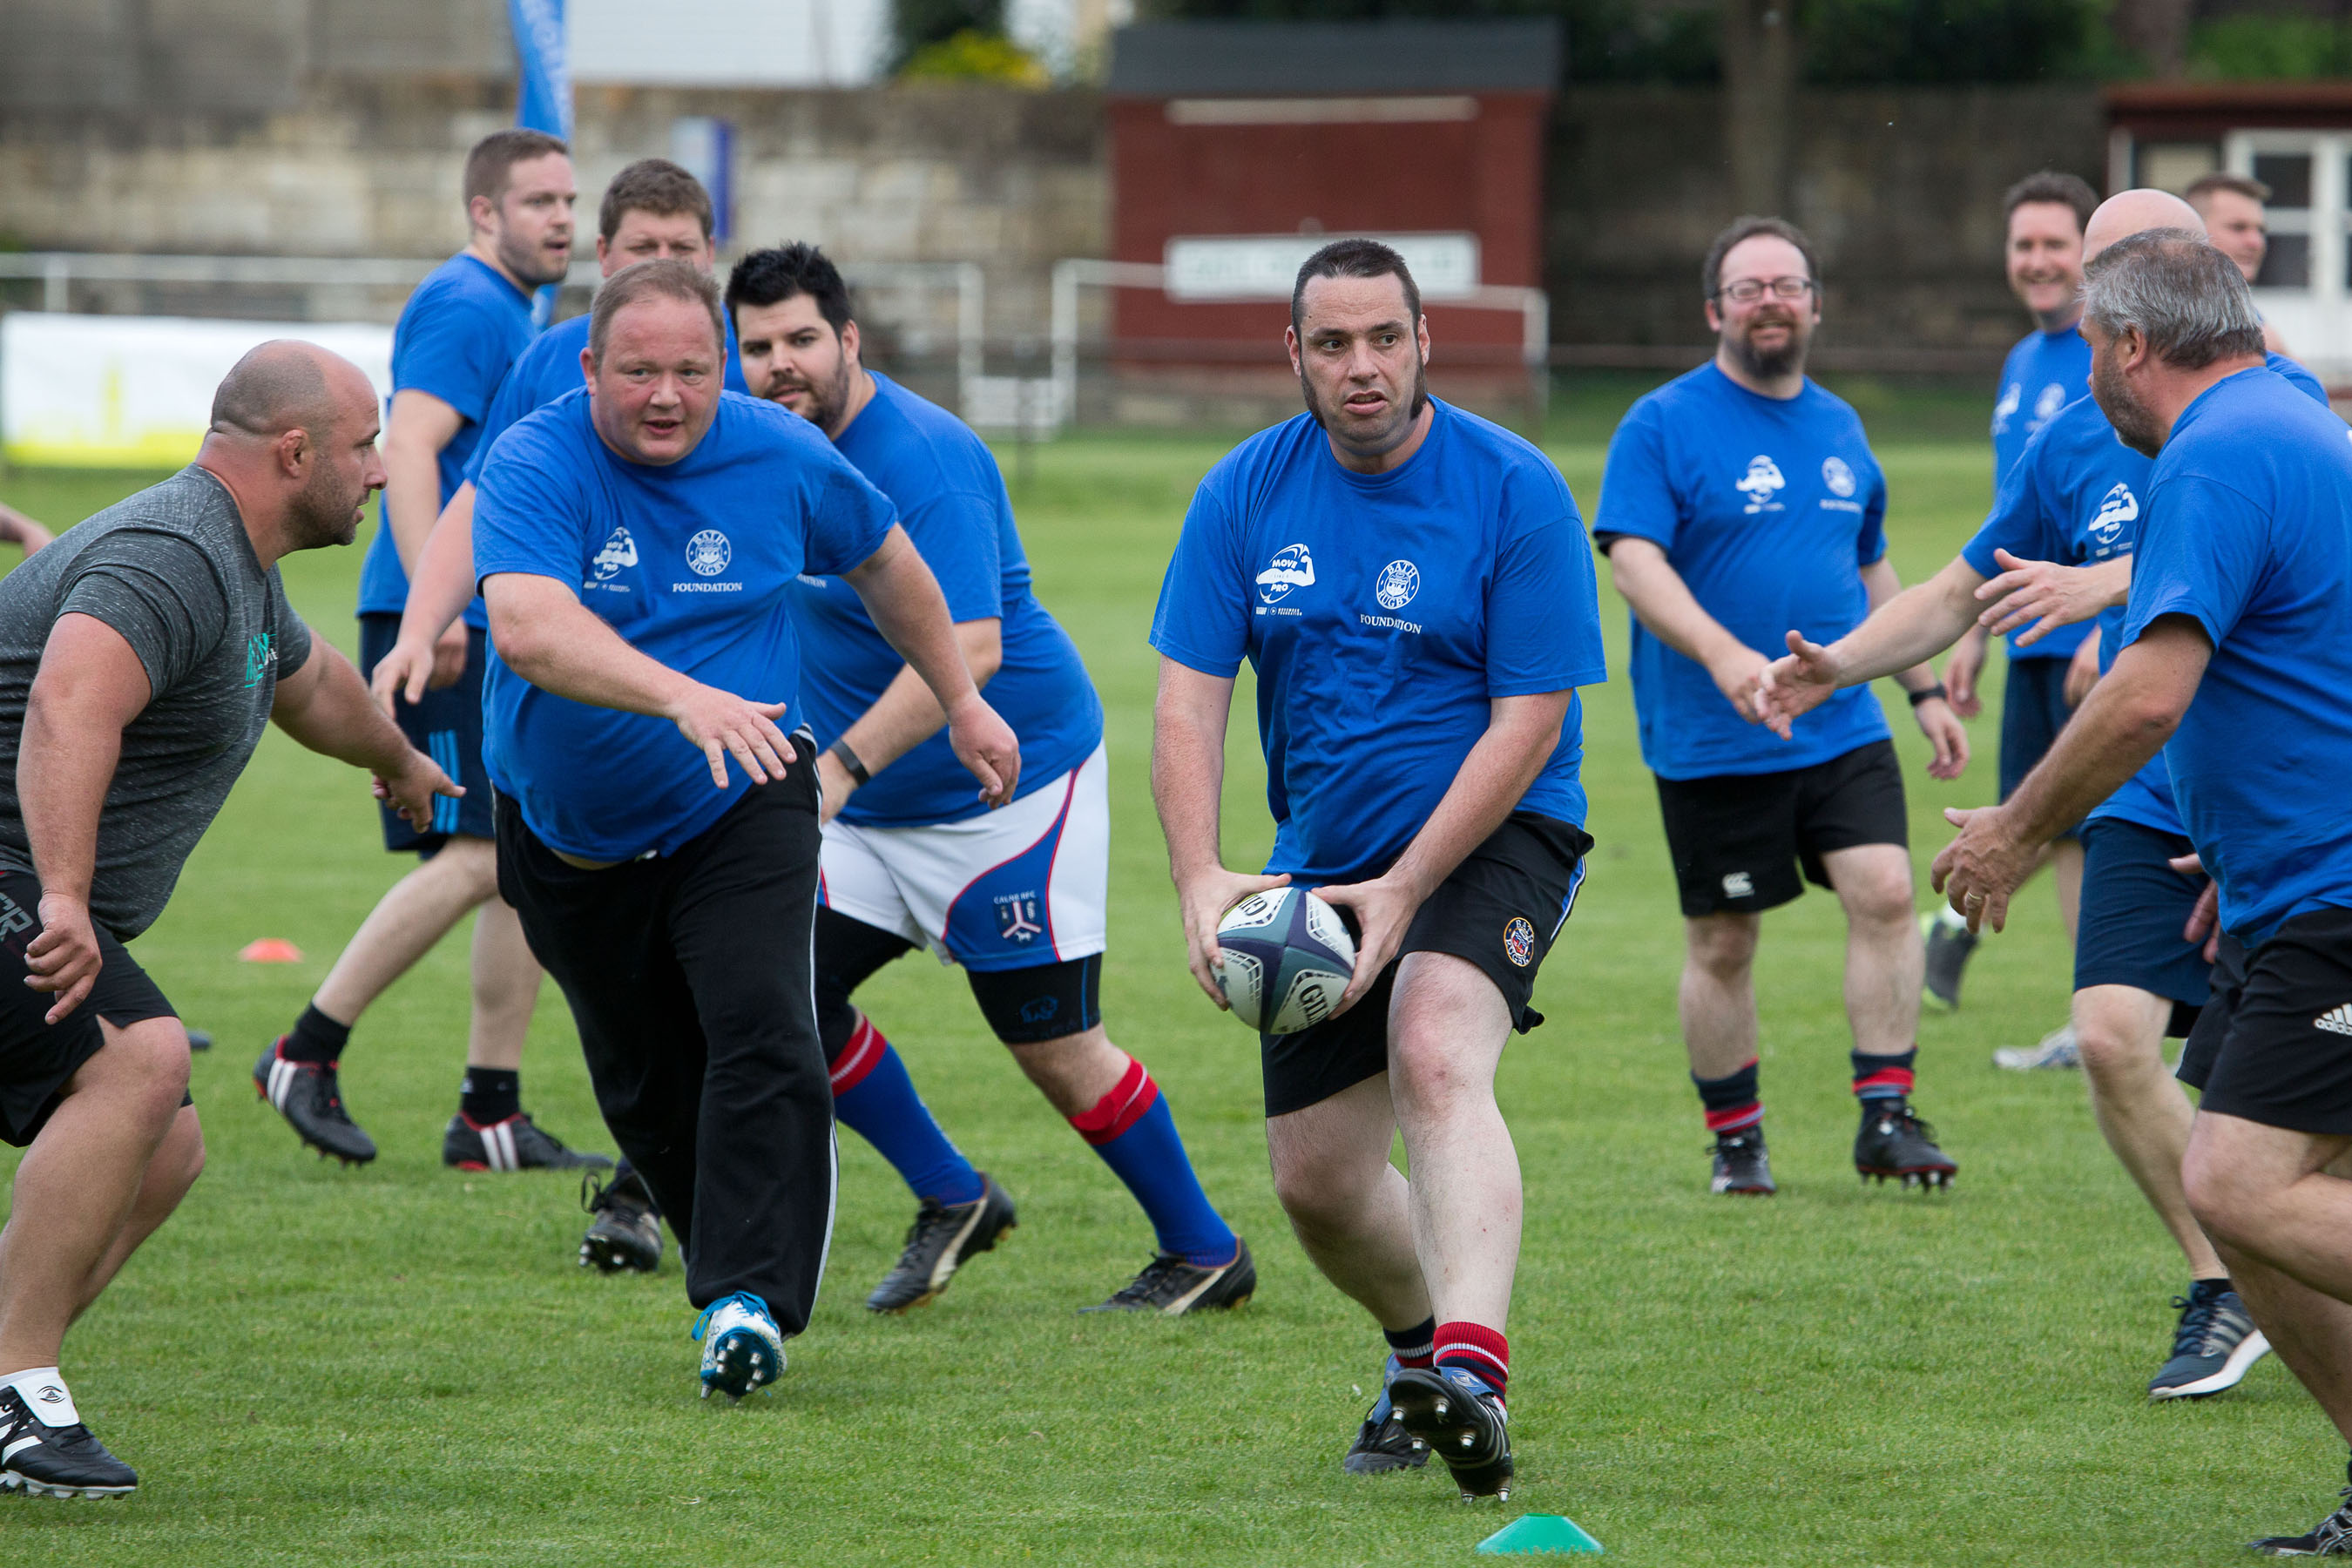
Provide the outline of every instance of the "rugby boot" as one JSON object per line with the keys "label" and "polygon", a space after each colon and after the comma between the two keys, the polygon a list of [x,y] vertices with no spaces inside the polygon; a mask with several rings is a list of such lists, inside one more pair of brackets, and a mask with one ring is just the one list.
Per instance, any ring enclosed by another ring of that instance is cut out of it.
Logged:
{"label": "rugby boot", "polygon": [[1386,1390],[1402,1428],[1445,1461],[1465,1502],[1489,1497],[1507,1500],[1514,1471],[1505,1401],[1481,1379],[1457,1367],[1402,1370]]}
{"label": "rugby boot", "polygon": [[657,1272],[662,1250],[660,1219],[648,1190],[633,1170],[605,1184],[591,1171],[582,1178],[583,1208],[594,1217],[581,1244],[579,1260],[582,1267],[593,1267],[604,1273],[625,1271]]}
{"label": "rugby boot", "polygon": [[489,1124],[478,1124],[461,1112],[452,1118],[445,1130],[443,1160],[445,1166],[470,1172],[512,1172],[528,1169],[600,1170],[613,1168],[614,1162],[604,1155],[572,1151],[559,1140],[538,1127],[528,1114],[521,1112]]}
{"label": "rugby boot", "polygon": [[[97,1500],[127,1496],[138,1487],[136,1472],[111,1455],[80,1421],[60,1381],[42,1386],[29,1403],[15,1385],[0,1386],[0,1491],[19,1490],[30,1496]],[[44,1415],[62,1417],[59,1425],[50,1425]]]}
{"label": "rugby boot", "polygon": [[1376,1475],[1425,1466],[1429,1456],[1428,1445],[1406,1431],[1397,1415],[1388,1387],[1402,1370],[1395,1356],[1389,1356],[1382,1376],[1382,1390],[1364,1420],[1355,1441],[1342,1458],[1343,1471],[1352,1475]]}
{"label": "rugby boot", "polygon": [[2151,1400],[2205,1398],[2236,1385],[2270,1348],[2264,1333],[2255,1326],[2235,1290],[2221,1289],[2224,1281],[2195,1281],[2189,1296],[2171,1299],[2179,1314],[2171,1355],[2147,1387]]}
{"label": "rugby boot", "polygon": [[737,1402],[779,1377],[787,1364],[782,1335],[761,1297],[740,1290],[721,1299],[704,1310],[694,1325],[691,1337],[704,1343],[699,1373],[705,1399],[715,1390]]}
{"label": "rugby boot", "polygon": [[1131,1281],[1101,1304],[1086,1308],[1080,1311],[1151,1311],[1172,1315],[1200,1310],[1239,1308],[1251,1299],[1257,1282],[1254,1261],[1245,1243],[1237,1237],[1235,1258],[1222,1266],[1199,1267],[1171,1254],[1160,1254]]}
{"label": "rugby boot", "polygon": [[1000,1238],[1015,1229],[1016,1215],[1013,1201],[985,1172],[982,1172],[982,1195],[963,1205],[943,1205],[925,1199],[907,1234],[900,1258],[866,1300],[868,1311],[896,1314],[926,1304],[943,1292],[959,1268],[971,1257],[992,1248]]}
{"label": "rugby boot", "polygon": [[1720,1194],[1772,1195],[1778,1189],[1771,1174],[1765,1138],[1759,1122],[1738,1132],[1718,1134],[1711,1149],[1712,1157],[1711,1193]]}
{"label": "rugby boot", "polygon": [[[2339,1506],[2311,1531],[2301,1535],[2269,1537],[2248,1543],[2252,1551],[2266,1556],[2352,1556],[2352,1485],[2342,1491]],[[2347,1464],[2347,1479],[2352,1479],[2352,1464]]]}
{"label": "rugby boot", "polygon": [[1855,1166],[1863,1180],[1897,1178],[1905,1187],[1945,1188],[1952,1184],[1958,1165],[1936,1145],[1933,1127],[1919,1118],[1906,1099],[1891,1097],[1865,1100],[1853,1155]]}
{"label": "rugby boot", "polygon": [[1924,1000],[1946,1012],[1958,1010],[1961,986],[1967,962],[1982,939],[1968,929],[1965,920],[1948,910],[1920,917],[1925,947],[1923,989]]}
{"label": "rugby boot", "polygon": [[278,1110],[304,1144],[318,1149],[322,1158],[331,1155],[348,1165],[367,1163],[377,1156],[374,1142],[352,1121],[340,1100],[336,1062],[314,1063],[287,1059],[282,1053],[286,1037],[280,1037],[261,1055],[252,1074],[258,1095]]}

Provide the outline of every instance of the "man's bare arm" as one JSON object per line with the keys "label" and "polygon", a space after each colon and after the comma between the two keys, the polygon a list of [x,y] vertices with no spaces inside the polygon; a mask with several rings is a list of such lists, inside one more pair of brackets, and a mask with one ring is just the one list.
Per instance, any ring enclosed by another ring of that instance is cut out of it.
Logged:
{"label": "man's bare arm", "polygon": [[981,798],[993,808],[1008,804],[1016,791],[1021,762],[1017,739],[977,690],[937,581],[901,526],[894,523],[879,547],[843,577],[858,595],[881,634],[927,687],[942,710],[955,755],[981,784]]}
{"label": "man's bare arm", "polygon": [[420,830],[430,824],[435,795],[458,796],[465,793],[427,755],[415,748],[373,702],[356,671],[338,649],[314,638],[310,656],[296,672],[279,680],[273,700],[272,721],[306,748],[368,770],[377,779],[378,794]]}
{"label": "man's bare arm", "polygon": [[1698,604],[1663,548],[1651,540],[1628,535],[1616,538],[1607,546],[1612,583],[1645,627],[1671,647],[1706,668],[1728,701],[1750,722],[1758,721],[1757,683],[1769,658],[1742,643]]}
{"label": "man's bare arm", "polygon": [[441,398],[413,388],[394,393],[381,443],[387,480],[381,503],[385,525],[391,529],[403,572],[413,578],[426,539],[441,511],[439,456],[464,425],[463,416]]}
{"label": "man's bare arm", "polygon": [[28,516],[5,505],[0,505],[0,539],[21,546],[26,555],[29,556],[53,542],[54,537],[50,531]]}
{"label": "man's bare arm", "polygon": [[1790,654],[1771,663],[1763,679],[1769,722],[1785,735],[1788,722],[1818,705],[1836,690],[1899,672],[1925,670],[1925,662],[1958,641],[1973,626],[1977,608],[1973,589],[1984,579],[1958,556],[1928,581],[1876,600],[1864,624],[1829,646],[1813,644],[1792,630],[1789,635]]}
{"label": "man's bare arm", "polygon": [[1227,1005],[1216,979],[1219,950],[1215,930],[1225,910],[1250,894],[1288,882],[1287,876],[1257,876],[1231,872],[1222,863],[1219,834],[1225,742],[1234,680],[1206,674],[1162,656],[1155,705],[1151,782],[1155,804],[1169,849],[1171,879],[1178,893],[1187,944],[1188,968],[1203,991],[1222,1008]]}
{"label": "man's bare arm", "polygon": [[1994,559],[2004,570],[1975,591],[1978,599],[1986,603],[1979,620],[1994,636],[2026,628],[2016,637],[2016,647],[2028,647],[2061,626],[2091,619],[2105,609],[2126,603],[2131,577],[2131,555],[2081,566],[2031,561],[1997,549]]}
{"label": "man's bare arm", "polygon": [[[936,697],[911,666],[903,666],[877,699],[839,738],[870,774],[877,773],[936,734],[948,721]],[[959,647],[976,689],[984,688],[1001,666],[1003,652],[1000,618],[987,617],[954,625]],[[820,773],[824,787],[825,816],[833,816],[856,786],[856,782],[829,752],[820,756]]]}
{"label": "man's bare arm", "polygon": [[470,480],[461,484],[432,528],[410,575],[409,591],[395,645],[376,666],[371,681],[375,700],[389,713],[395,695],[413,705],[421,702],[428,688],[450,685],[462,674],[467,652],[466,633],[458,623],[475,593],[471,526],[477,490]]}
{"label": "man's bare arm", "polygon": [[101,966],[89,906],[95,868],[96,844],[103,804],[120,757],[122,731],[152,700],[145,668],[129,642],[114,628],[92,616],[77,613],[60,616],[49,633],[28,697],[20,742],[16,787],[35,869],[43,890],[38,914],[44,929],[27,948],[28,984],[36,990],[59,994],[46,1020],[53,1024],[71,1014],[89,994]]}

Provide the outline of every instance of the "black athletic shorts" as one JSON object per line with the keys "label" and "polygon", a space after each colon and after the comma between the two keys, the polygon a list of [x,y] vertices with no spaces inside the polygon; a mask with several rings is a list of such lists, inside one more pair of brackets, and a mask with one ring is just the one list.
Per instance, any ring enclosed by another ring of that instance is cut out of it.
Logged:
{"label": "black athletic shorts", "polygon": [[1891,740],[1878,740],[1812,766],[1776,773],[1656,781],[1665,831],[1685,917],[1761,912],[1801,897],[1803,879],[1827,889],[1831,884],[1821,857],[1831,851],[1883,843],[1907,848],[1907,816],[1899,763]]}
{"label": "black athletic shorts", "polygon": [[2246,952],[2236,939],[2223,932],[2216,942],[2216,959],[2211,968],[2209,998],[2187,1037],[2175,1074],[2180,1081],[2203,1091],[2228,1029],[2239,992],[2245,984]]}
{"label": "black athletic shorts", "polygon": [[[421,833],[387,803],[379,803],[386,849],[433,854],[452,837],[496,838],[490,784],[483,760],[482,690],[487,659],[487,635],[471,626],[466,669],[458,681],[446,688],[427,690],[422,703],[395,702],[395,718],[404,734],[467,792],[462,798],[436,797],[431,828]],[[377,663],[395,647],[401,617],[394,614],[361,615],[361,675],[371,680]]]}
{"label": "black athletic shorts", "polygon": [[[1495,984],[1508,1004],[1515,1029],[1523,1034],[1544,1021],[1529,1005],[1536,974],[1572,910],[1593,841],[1579,826],[1539,814],[1517,811],[1475,849],[1416,911],[1394,959],[1349,1012],[1295,1034],[1261,1037],[1265,1109],[1269,1118],[1305,1109],[1388,1069],[1388,1009],[1398,963],[1408,952],[1444,952],[1472,963]],[[1355,934],[1352,911],[1338,911]]]}
{"label": "black athletic shorts", "polygon": [[[2352,909],[2322,909],[2292,917],[2263,942],[2244,954],[2242,981],[2231,986],[2217,973],[2215,1003],[2207,1012],[2227,1015],[2210,1059],[2197,1064],[2203,1074],[2201,1110],[2290,1131],[2325,1136],[2352,1136]],[[2189,1063],[2186,1050],[2180,1076],[2191,1082]]]}
{"label": "black athletic shorts", "polygon": [[2074,986],[2077,992],[2096,985],[2125,985],[2168,999],[2175,1005],[2168,1036],[2187,1036],[2209,995],[2212,969],[2202,958],[2202,942],[2191,943],[2181,933],[2207,879],[2173,872],[2167,859],[2193,853],[2189,839],[2123,819],[2105,816],[2084,824],[2085,863],[2076,942]]}
{"label": "black athletic shorts", "polygon": [[176,1011],[121,943],[101,926],[95,931],[102,964],[89,994],[69,1016],[52,1026],[45,1019],[57,996],[26,987],[26,950],[40,931],[37,913],[42,889],[31,872],[0,869],[0,1141],[20,1147],[30,1144],[58,1106],[62,1088],[104,1044],[100,1018],[120,1028],[157,1017],[176,1016]]}
{"label": "black athletic shorts", "polygon": [[[2071,713],[2063,693],[2072,658],[2009,658],[2003,700],[1999,761],[2000,799],[2005,802],[2048,752]],[[2080,837],[2082,824],[2076,823],[2061,837]]]}

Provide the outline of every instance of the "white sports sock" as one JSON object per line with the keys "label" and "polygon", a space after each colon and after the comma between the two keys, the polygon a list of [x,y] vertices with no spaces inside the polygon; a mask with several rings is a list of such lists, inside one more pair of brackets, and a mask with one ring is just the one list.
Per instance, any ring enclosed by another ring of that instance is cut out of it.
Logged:
{"label": "white sports sock", "polygon": [[78,1410],[58,1366],[27,1369],[0,1379],[0,1387],[14,1387],[35,1416],[44,1425],[55,1428],[79,1424]]}

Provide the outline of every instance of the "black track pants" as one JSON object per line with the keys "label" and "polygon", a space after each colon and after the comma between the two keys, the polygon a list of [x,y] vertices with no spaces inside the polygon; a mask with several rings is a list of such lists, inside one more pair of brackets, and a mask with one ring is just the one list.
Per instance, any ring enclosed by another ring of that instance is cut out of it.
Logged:
{"label": "black track pants", "polygon": [[675,854],[586,871],[565,863],[530,831],[509,799],[497,803],[499,890],[519,913],[530,945],[570,1002],[603,1116],[620,1148],[644,1178],[685,1248],[688,1300],[698,1308],[740,1289],[762,1297],[786,1335],[804,1330],[818,1289],[831,1234],[836,1174],[829,1080],[817,1031],[812,985],[812,938],[820,847],[814,763],[796,760],[784,779],[750,789],[747,797]]}

